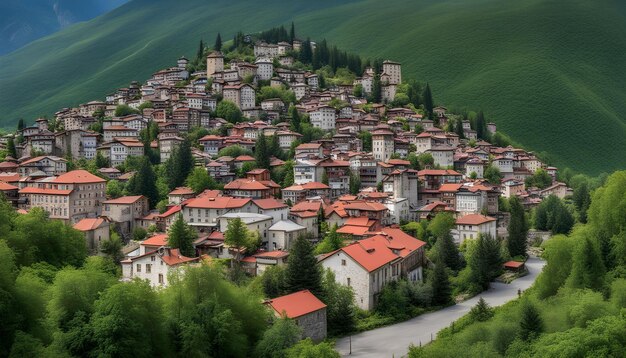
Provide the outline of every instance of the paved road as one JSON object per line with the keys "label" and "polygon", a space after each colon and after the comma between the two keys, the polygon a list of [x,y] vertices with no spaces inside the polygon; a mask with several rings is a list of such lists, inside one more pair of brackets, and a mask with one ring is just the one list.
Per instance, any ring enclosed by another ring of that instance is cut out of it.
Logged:
{"label": "paved road", "polygon": [[533,283],[545,264],[545,262],[537,258],[531,257],[526,264],[529,274],[512,282],[511,284],[493,283],[490,289],[473,298],[459,304],[434,312],[425,314],[404,322],[389,326],[365,332],[352,336],[352,354],[348,356],[349,350],[349,338],[345,337],[337,341],[336,348],[343,357],[401,357],[407,354],[409,345],[426,344],[431,341],[431,335],[434,339],[438,331],[451,325],[451,323],[469,312],[481,296],[492,306],[498,306],[516,298],[518,289],[524,290],[530,287]]}

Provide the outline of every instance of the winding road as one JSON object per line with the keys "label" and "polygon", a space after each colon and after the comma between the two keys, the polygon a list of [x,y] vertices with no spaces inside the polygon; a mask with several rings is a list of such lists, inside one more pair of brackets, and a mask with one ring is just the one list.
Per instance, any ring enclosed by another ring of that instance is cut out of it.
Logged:
{"label": "winding road", "polygon": [[343,357],[401,357],[407,355],[409,345],[427,344],[434,338],[439,331],[469,312],[481,296],[494,308],[518,297],[518,289],[524,291],[532,285],[546,262],[535,257],[530,257],[526,263],[529,274],[508,284],[493,282],[490,289],[466,301],[443,309],[438,311],[424,314],[404,322],[353,335],[351,339],[352,352],[350,355],[350,337],[345,337],[338,340],[335,348]]}

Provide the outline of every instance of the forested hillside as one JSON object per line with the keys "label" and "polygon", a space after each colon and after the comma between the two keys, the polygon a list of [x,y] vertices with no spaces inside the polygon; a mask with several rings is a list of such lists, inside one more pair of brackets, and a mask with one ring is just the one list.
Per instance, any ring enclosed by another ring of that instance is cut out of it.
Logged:
{"label": "forested hillside", "polygon": [[193,54],[199,38],[212,39],[219,30],[225,38],[231,38],[235,31],[254,32],[295,20],[300,37],[325,38],[343,48],[366,56],[394,58],[402,62],[405,75],[430,83],[440,103],[481,109],[516,141],[536,151],[549,153],[556,165],[571,167],[590,174],[626,167],[626,139],[625,106],[626,21],[624,5],[616,0],[585,1],[581,0],[524,0],[507,4],[494,0],[415,0],[291,1],[252,1],[194,0],[182,2],[137,0],[129,3],[104,16],[55,34],[0,59],[0,85],[2,89],[0,127],[12,127],[21,116],[32,122],[37,115],[53,113],[59,108],[99,98],[134,79],[144,80],[155,70],[170,64],[172,58]]}

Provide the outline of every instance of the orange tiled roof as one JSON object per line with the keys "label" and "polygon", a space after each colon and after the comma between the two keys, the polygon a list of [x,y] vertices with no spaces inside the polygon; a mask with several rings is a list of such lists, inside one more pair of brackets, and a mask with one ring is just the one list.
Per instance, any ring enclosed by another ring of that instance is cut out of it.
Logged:
{"label": "orange tiled roof", "polygon": [[71,184],[78,183],[101,183],[106,181],[106,180],[96,176],[85,170],[75,170],[62,174],[52,181],[55,183]]}
{"label": "orange tiled roof", "polygon": [[478,214],[470,214],[457,219],[456,224],[461,225],[480,225],[489,222],[496,221],[496,219],[492,217],[482,215]]}
{"label": "orange tiled roof", "polygon": [[73,228],[80,231],[90,231],[98,228],[101,224],[105,222],[105,219],[101,218],[84,218],[74,225]]}
{"label": "orange tiled roof", "polygon": [[268,304],[280,315],[285,315],[289,318],[296,318],[326,308],[326,305],[316,297],[308,290],[305,290],[297,292],[284,296],[278,297],[268,301]]}
{"label": "orange tiled roof", "polygon": [[125,196],[114,199],[107,200],[102,203],[106,204],[125,204],[127,205],[132,204],[136,202],[144,196],[140,195],[138,196]]}

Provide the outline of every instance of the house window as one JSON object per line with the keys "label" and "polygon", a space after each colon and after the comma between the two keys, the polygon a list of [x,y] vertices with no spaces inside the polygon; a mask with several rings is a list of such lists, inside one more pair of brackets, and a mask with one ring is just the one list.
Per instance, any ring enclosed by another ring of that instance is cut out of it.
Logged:
{"label": "house window", "polygon": [[141,272],[141,264],[137,264],[136,266],[136,270],[138,273]]}
{"label": "house window", "polygon": [[146,273],[151,273],[151,268],[152,264],[146,264]]}
{"label": "house window", "polygon": [[347,285],[350,286],[351,286],[351,280],[348,276],[347,281]]}
{"label": "house window", "polygon": [[344,259],[341,260],[341,265],[344,266],[346,266],[346,260]]}
{"label": "house window", "polygon": [[158,283],[160,284],[164,284],[164,278],[163,274],[159,274],[158,277]]}
{"label": "house window", "polygon": [[151,256],[151,260],[153,263],[156,259],[156,258],[153,254],[153,256]]}

